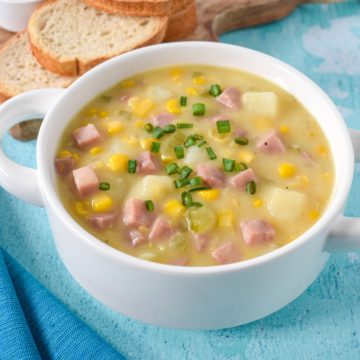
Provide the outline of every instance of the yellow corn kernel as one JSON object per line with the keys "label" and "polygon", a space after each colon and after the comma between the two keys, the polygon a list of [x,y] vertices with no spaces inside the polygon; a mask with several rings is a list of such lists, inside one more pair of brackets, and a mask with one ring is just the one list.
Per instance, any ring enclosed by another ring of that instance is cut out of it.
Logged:
{"label": "yellow corn kernel", "polygon": [[288,178],[293,176],[295,175],[297,170],[296,169],[295,165],[294,165],[290,163],[284,163],[279,166],[278,171],[279,175],[284,178]]}
{"label": "yellow corn kernel", "polygon": [[166,108],[169,113],[174,114],[180,114],[181,112],[180,106],[179,104],[179,100],[177,99],[171,99],[166,102]]}
{"label": "yellow corn kernel", "polygon": [[254,123],[256,128],[259,130],[267,130],[273,128],[273,122],[271,119],[267,118],[266,118],[260,117],[262,118],[258,118],[254,119]]}
{"label": "yellow corn kernel", "polygon": [[186,87],[186,93],[191,96],[197,96],[199,95],[199,91],[196,89],[192,87],[188,87],[187,89]]}
{"label": "yellow corn kernel", "polygon": [[170,70],[170,75],[172,79],[172,80],[177,81],[181,79],[179,78],[181,78],[183,74],[183,70],[179,68],[174,68]]}
{"label": "yellow corn kernel", "polygon": [[128,161],[129,159],[127,155],[123,154],[114,154],[108,159],[107,163],[107,167],[114,172],[126,171],[128,167]]}
{"label": "yellow corn kernel", "polygon": [[218,214],[218,218],[217,220],[219,227],[230,227],[230,228],[234,227],[235,221],[235,217],[233,211],[226,211]]}
{"label": "yellow corn kernel", "polygon": [[318,154],[322,156],[326,156],[328,154],[328,150],[326,146],[322,145],[321,145],[316,149]]}
{"label": "yellow corn kernel", "polygon": [[307,186],[309,183],[309,178],[305,175],[301,175],[299,178],[301,182],[304,186]]}
{"label": "yellow corn kernel", "polygon": [[259,208],[260,207],[264,204],[263,203],[262,199],[256,198],[258,199],[254,199],[253,201],[253,205],[255,208]]}
{"label": "yellow corn kernel", "polygon": [[149,99],[140,99],[136,97],[131,97],[133,98],[130,98],[128,103],[132,109],[133,113],[137,116],[142,118],[147,117],[149,112],[153,109],[154,105],[154,103]]}
{"label": "yellow corn kernel", "polygon": [[168,164],[168,163],[176,161],[176,158],[174,156],[167,154],[163,154],[162,152],[161,156],[161,160],[164,164]]}
{"label": "yellow corn kernel", "polygon": [[109,116],[109,113],[106,111],[100,111],[98,114],[100,118],[105,118]]}
{"label": "yellow corn kernel", "polygon": [[170,200],[165,204],[164,208],[164,212],[168,215],[173,218],[177,218],[185,209],[185,207],[177,200]]}
{"label": "yellow corn kernel", "polygon": [[103,148],[101,147],[96,146],[92,148],[91,148],[89,152],[92,155],[96,155],[102,152],[103,150]]}
{"label": "yellow corn kernel", "polygon": [[287,125],[283,124],[281,124],[279,128],[279,132],[283,134],[285,134],[289,133],[289,127]]}
{"label": "yellow corn kernel", "polygon": [[91,200],[91,206],[94,212],[105,212],[110,210],[112,206],[113,203],[111,197],[105,194],[96,194]]}
{"label": "yellow corn kernel", "polygon": [[200,76],[193,77],[193,80],[192,81],[194,85],[202,85],[206,83],[206,78],[204,76],[200,75]]}
{"label": "yellow corn kernel", "polygon": [[97,161],[92,165],[93,169],[100,169],[104,168],[105,165],[103,161],[99,160],[100,161]]}
{"label": "yellow corn kernel", "polygon": [[143,128],[145,124],[145,122],[143,121],[136,121],[135,123],[135,127],[139,128]]}
{"label": "yellow corn kernel", "polygon": [[220,190],[218,189],[212,189],[208,190],[204,190],[196,192],[202,197],[202,199],[210,201],[216,200],[219,196],[220,194]]}
{"label": "yellow corn kernel", "polygon": [[155,139],[151,138],[142,138],[140,141],[140,145],[143,150],[150,150],[151,148],[151,146],[152,142],[156,141]]}
{"label": "yellow corn kernel", "polygon": [[124,126],[122,122],[118,120],[113,120],[106,123],[105,126],[107,130],[110,135],[114,135],[120,133],[124,128]]}
{"label": "yellow corn kernel", "polygon": [[237,157],[239,161],[243,161],[247,163],[250,163],[255,156],[255,155],[252,151],[248,150],[241,150],[237,152]]}
{"label": "yellow corn kernel", "polygon": [[98,112],[98,110],[96,108],[92,107],[87,110],[87,115],[93,116],[97,114]]}
{"label": "yellow corn kernel", "polygon": [[63,150],[59,152],[58,157],[63,159],[64,158],[72,157],[73,154],[71,154],[73,153],[67,150]]}
{"label": "yellow corn kernel", "polygon": [[318,219],[320,215],[319,211],[314,209],[313,211],[312,209],[309,213],[309,216],[311,220],[316,220]]}
{"label": "yellow corn kernel", "polygon": [[81,216],[87,216],[89,213],[86,209],[85,205],[81,202],[80,201],[76,201],[74,204],[74,208],[76,213]]}
{"label": "yellow corn kernel", "polygon": [[129,88],[134,86],[135,85],[135,81],[132,79],[126,79],[121,82],[120,83],[120,87],[123,88]]}

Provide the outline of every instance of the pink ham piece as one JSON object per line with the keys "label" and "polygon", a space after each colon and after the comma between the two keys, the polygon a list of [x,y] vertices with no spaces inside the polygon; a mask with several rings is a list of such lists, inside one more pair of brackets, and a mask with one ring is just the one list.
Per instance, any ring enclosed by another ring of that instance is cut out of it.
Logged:
{"label": "pink ham piece", "polygon": [[196,251],[196,252],[200,253],[204,251],[208,245],[209,241],[209,236],[206,234],[193,233],[193,245]]}
{"label": "pink ham piece", "polygon": [[236,175],[232,177],[231,176],[230,183],[234,188],[241,190],[246,190],[246,186],[248,182],[255,181],[256,183],[257,179],[256,176],[253,170],[254,169],[249,168],[245,170],[240,172]]}
{"label": "pink ham piece", "polygon": [[92,146],[98,143],[102,140],[102,136],[101,136],[94,124],[89,124],[87,125],[79,128],[73,131],[72,135],[77,147],[81,149],[90,146]]}
{"label": "pink ham piece", "polygon": [[75,160],[71,157],[67,157],[65,158],[59,158],[55,159],[55,168],[57,173],[61,176],[66,176],[74,169],[76,164]]}
{"label": "pink ham piece", "polygon": [[80,197],[83,197],[97,190],[98,188],[99,182],[96,174],[93,169],[89,166],[86,166],[79,168],[72,171],[73,176],[75,185],[78,193]]}
{"label": "pink ham piece", "polygon": [[238,89],[234,87],[228,87],[223,90],[223,92],[218,96],[217,96],[216,100],[220,103],[231,109],[235,110],[239,109],[240,105],[241,99],[240,93]]}
{"label": "pink ham piece", "polygon": [[131,242],[132,247],[135,247],[141,244],[146,242],[147,240],[144,234],[142,233],[138,230],[131,230],[129,233],[129,235]]}
{"label": "pink ham piece", "polygon": [[159,162],[151,152],[147,151],[139,155],[137,159],[137,172],[141,174],[154,174],[161,170],[161,166]]}
{"label": "pink ham piece", "polygon": [[158,217],[153,224],[150,230],[149,237],[150,240],[153,241],[160,240],[166,237],[170,237],[174,234],[174,230],[170,224],[167,220],[161,217]]}
{"label": "pink ham piece", "polygon": [[93,215],[89,217],[89,220],[94,227],[100,230],[104,230],[112,226],[116,219],[117,219],[118,213],[104,213],[106,214]]}
{"label": "pink ham piece", "polygon": [[152,222],[152,217],[146,208],[144,200],[134,198],[130,198],[125,204],[123,210],[123,220],[125,225],[132,226],[137,226],[144,225],[149,226]]}
{"label": "pink ham piece", "polygon": [[274,130],[264,136],[256,145],[257,149],[266,154],[274,154],[281,153],[285,151],[285,147],[277,132]]}
{"label": "pink ham piece", "polygon": [[151,117],[151,121],[153,125],[162,127],[168,124],[173,120],[175,116],[171,114],[167,113],[162,113],[160,114],[154,115]]}
{"label": "pink ham piece", "polygon": [[270,242],[275,238],[275,232],[271,225],[267,221],[255,219],[251,220],[245,221],[240,224],[242,230],[245,243],[249,245],[257,245]]}
{"label": "pink ham piece", "polygon": [[241,260],[241,255],[238,249],[234,243],[229,241],[230,242],[226,242],[221,245],[211,253],[212,257],[220,264],[227,264],[236,262]]}
{"label": "pink ham piece", "polygon": [[225,178],[223,173],[220,169],[213,165],[205,164],[199,164],[196,169],[197,175],[201,177],[205,183],[206,182],[209,185],[213,187],[220,187],[224,184]]}

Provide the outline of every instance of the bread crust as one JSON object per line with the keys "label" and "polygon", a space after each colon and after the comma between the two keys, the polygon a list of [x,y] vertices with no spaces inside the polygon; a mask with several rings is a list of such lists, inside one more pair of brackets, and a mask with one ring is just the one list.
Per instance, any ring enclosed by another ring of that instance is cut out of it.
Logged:
{"label": "bread crust", "polygon": [[[181,11],[186,9],[193,3],[195,3],[195,0],[172,0],[171,7],[171,14],[175,14]],[[207,0],[202,0],[205,1]]]}

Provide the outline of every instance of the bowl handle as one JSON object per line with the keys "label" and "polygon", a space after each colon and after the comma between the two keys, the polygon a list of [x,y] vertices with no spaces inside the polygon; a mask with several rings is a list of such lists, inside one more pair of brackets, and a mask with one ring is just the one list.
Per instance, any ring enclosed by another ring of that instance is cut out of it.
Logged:
{"label": "bowl handle", "polygon": [[36,118],[44,118],[47,112],[60,97],[63,93],[65,89],[41,89],[24,93],[13,98],[0,105],[0,185],[10,193],[34,205],[42,206],[43,204],[37,178],[37,170],[17,164],[6,156],[1,146],[2,138],[7,130],[19,122]]}
{"label": "bowl handle", "polygon": [[[346,217],[342,216],[337,222],[331,231],[329,238],[325,246],[325,250],[330,252],[345,251],[360,250],[360,219],[358,218]],[[356,162],[360,162],[360,131],[350,130],[351,139],[353,144],[355,154],[355,158]]]}

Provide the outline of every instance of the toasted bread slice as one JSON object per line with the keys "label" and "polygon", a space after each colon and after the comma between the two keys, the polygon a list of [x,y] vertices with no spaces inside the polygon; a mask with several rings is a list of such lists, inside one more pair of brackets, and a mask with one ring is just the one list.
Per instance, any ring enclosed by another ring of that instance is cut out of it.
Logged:
{"label": "toasted bread slice", "polygon": [[121,15],[136,16],[165,16],[169,15],[171,11],[172,1],[170,0],[81,0],[85,3],[102,11]]}
{"label": "toasted bread slice", "polygon": [[81,75],[96,65],[108,59],[136,48],[161,42],[164,38],[168,21],[168,17],[138,17],[120,16],[104,12],[88,6],[79,0],[57,0],[44,2],[32,15],[29,21],[28,30],[33,53],[39,62],[47,69],[58,74],[68,76]]}
{"label": "toasted bread slice", "polygon": [[41,66],[32,55],[26,31],[15,35],[6,42],[0,51],[0,69],[2,69],[0,76],[0,102],[26,91],[42,88],[53,87],[68,87],[75,79],[75,77],[63,77],[48,71]]}
{"label": "toasted bread slice", "polygon": [[196,1],[194,0],[172,0],[171,7],[171,14],[174,14],[179,12],[187,8],[193,3]]}

